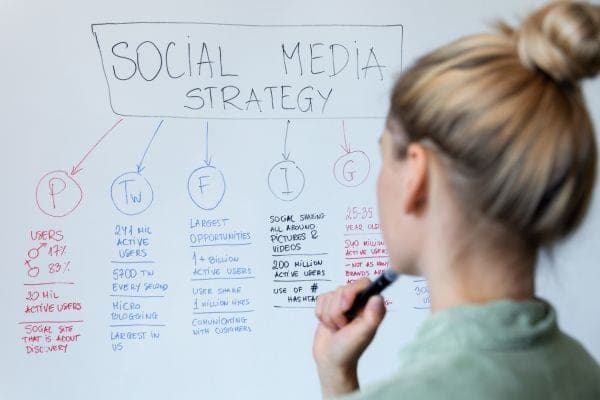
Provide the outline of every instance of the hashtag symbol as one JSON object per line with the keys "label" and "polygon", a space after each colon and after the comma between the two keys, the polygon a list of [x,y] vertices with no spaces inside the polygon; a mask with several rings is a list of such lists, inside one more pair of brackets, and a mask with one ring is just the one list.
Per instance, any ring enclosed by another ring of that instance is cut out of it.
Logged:
{"label": "hashtag symbol", "polygon": [[317,283],[313,283],[310,288],[312,292],[312,293],[316,293],[318,289],[318,285]]}

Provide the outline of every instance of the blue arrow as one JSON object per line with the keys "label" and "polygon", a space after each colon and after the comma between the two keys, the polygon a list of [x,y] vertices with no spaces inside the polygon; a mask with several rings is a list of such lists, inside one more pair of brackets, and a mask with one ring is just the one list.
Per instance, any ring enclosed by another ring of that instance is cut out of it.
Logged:
{"label": "blue arrow", "polygon": [[143,162],[146,155],[157,133],[164,121],[165,120],[161,120],[156,129],[144,152],[142,157],[140,161],[137,165],[137,173],[139,174],[146,168],[143,166]]}
{"label": "blue arrow", "polygon": [[208,125],[208,121],[206,124],[206,131],[205,135],[206,139],[205,158],[204,161],[207,166],[210,166],[212,161],[212,157],[209,157],[209,145],[208,138],[209,134]]}

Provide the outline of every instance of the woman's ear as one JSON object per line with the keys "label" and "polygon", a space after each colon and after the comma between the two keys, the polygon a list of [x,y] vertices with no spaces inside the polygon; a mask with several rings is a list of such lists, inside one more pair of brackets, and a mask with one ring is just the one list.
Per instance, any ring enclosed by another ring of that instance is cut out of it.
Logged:
{"label": "woman's ear", "polygon": [[418,214],[422,212],[427,202],[428,177],[429,159],[430,155],[424,146],[418,143],[412,143],[407,147],[406,156],[403,165],[405,177],[404,198],[404,211],[408,214]]}

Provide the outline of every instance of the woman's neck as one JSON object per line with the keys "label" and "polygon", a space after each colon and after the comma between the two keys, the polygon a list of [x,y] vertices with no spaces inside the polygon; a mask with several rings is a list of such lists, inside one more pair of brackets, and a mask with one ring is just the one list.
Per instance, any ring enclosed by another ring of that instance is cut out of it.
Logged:
{"label": "woman's neck", "polygon": [[529,251],[512,248],[512,250],[501,251],[491,245],[487,246],[480,240],[462,247],[444,248],[438,245],[428,251],[429,257],[425,258],[421,269],[428,282],[432,303],[432,311],[436,312],[446,308],[465,304],[482,303],[503,299],[524,300],[533,298],[535,294],[534,281],[534,269],[536,256]]}
{"label": "woman's neck", "polygon": [[462,304],[482,303],[503,299],[524,300],[534,298],[534,272],[537,255],[537,250],[534,246],[509,227],[474,210],[465,210],[462,200],[455,195],[445,169],[436,162],[432,164],[428,189],[428,201],[420,216],[417,232],[420,237],[420,247],[416,256],[417,267],[421,274],[427,279],[434,312]]}
{"label": "woman's neck", "polygon": [[[452,275],[432,274],[428,274],[427,278],[432,304],[432,311],[435,312],[454,306],[469,304],[479,304],[503,299],[522,300],[532,299],[535,295],[533,274],[525,275],[519,280],[499,276],[497,280],[489,276],[479,278],[474,274],[462,276]],[[483,264],[481,267],[487,267]]]}

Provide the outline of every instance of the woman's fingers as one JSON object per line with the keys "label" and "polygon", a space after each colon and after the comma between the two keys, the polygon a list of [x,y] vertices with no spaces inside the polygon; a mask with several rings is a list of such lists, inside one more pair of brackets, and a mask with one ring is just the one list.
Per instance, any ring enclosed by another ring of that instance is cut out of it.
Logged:
{"label": "woman's fingers", "polygon": [[348,324],[348,321],[344,314],[352,305],[357,295],[369,285],[370,281],[368,278],[363,278],[344,286],[339,286],[336,290],[319,295],[316,306],[315,313],[320,322],[330,329],[337,330]]}
{"label": "woman's fingers", "polygon": [[381,323],[385,316],[386,310],[384,300],[382,296],[378,295],[370,298],[365,307],[363,311],[357,317],[357,326],[358,324],[362,325],[362,329],[369,335],[375,331]]}
{"label": "woman's fingers", "polygon": [[335,386],[341,381],[346,381],[350,382],[355,375],[358,360],[372,340],[385,314],[385,306],[383,298],[379,295],[371,297],[365,306],[352,321],[348,321],[343,313],[350,309],[358,294],[366,288],[370,282],[367,278],[319,296],[315,310],[317,316],[320,322],[317,327],[313,343],[313,356],[317,364],[322,387]]}

